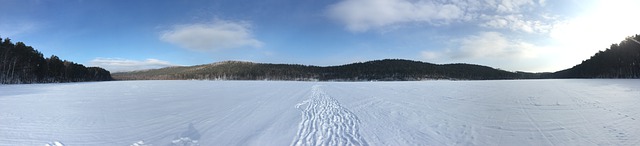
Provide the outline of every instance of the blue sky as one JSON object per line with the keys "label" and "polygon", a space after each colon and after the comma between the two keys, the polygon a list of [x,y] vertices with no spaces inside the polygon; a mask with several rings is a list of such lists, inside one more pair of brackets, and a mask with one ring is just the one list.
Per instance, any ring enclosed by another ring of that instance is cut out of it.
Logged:
{"label": "blue sky", "polygon": [[555,1],[535,0],[302,0],[122,0],[3,0],[0,6],[0,36],[31,45],[48,56],[54,54],[61,58],[90,66],[99,66],[114,72],[156,68],[177,65],[196,65],[228,60],[235,60],[272,63],[302,64],[326,66],[389,58],[410,59],[440,64],[449,63],[468,63],[485,65],[510,71],[523,71],[538,72],[555,71],[571,67],[588,58],[599,50],[603,50],[628,36],[640,33],[640,19],[632,13],[640,3],[636,0],[561,0]]}

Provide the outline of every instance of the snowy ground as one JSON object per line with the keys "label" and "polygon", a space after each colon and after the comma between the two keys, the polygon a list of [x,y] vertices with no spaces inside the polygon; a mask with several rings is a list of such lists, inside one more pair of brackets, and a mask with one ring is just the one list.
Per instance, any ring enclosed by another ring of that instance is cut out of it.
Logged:
{"label": "snowy ground", "polygon": [[512,81],[434,81],[412,82],[289,82],[267,81],[134,81],[17,85],[0,85],[0,145],[49,145],[63,144],[68,146],[83,145],[153,145],[157,146],[174,145],[401,145],[640,145],[640,80],[516,80]]}

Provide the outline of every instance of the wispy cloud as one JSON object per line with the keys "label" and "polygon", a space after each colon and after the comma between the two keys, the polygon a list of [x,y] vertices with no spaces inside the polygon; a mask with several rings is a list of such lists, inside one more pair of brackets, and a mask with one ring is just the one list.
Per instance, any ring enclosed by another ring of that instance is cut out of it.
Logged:
{"label": "wispy cloud", "polygon": [[453,41],[457,48],[449,49],[447,53],[450,57],[454,59],[475,58],[521,58],[532,57],[536,55],[533,45],[520,40],[510,39],[506,38],[503,34],[496,32],[482,32],[476,35],[472,35],[459,39]]}
{"label": "wispy cloud", "polygon": [[330,17],[340,22],[345,24],[347,29],[351,31],[358,32],[366,31],[370,29],[382,27],[404,23],[417,22],[442,23],[448,23],[451,21],[457,20],[463,17],[464,13],[458,6],[451,4],[444,4],[431,1],[419,1],[397,0],[345,0],[329,7],[328,12]]}
{"label": "wispy cloud", "polygon": [[9,37],[24,34],[36,31],[38,29],[38,25],[36,23],[28,22],[22,22],[18,23],[14,22],[8,22],[6,23],[0,23],[0,35],[2,35],[2,37]]}
{"label": "wispy cloud", "polygon": [[553,27],[554,23],[558,22],[551,17],[541,18],[545,20],[527,20],[523,14],[513,14],[511,15],[496,15],[490,16],[486,15],[481,17],[485,22],[480,24],[480,26],[489,28],[500,29],[506,29],[518,32],[535,33],[548,33]]}
{"label": "wispy cloud", "polygon": [[549,49],[547,47],[535,45],[519,39],[507,37],[501,33],[497,32],[480,32],[480,33],[469,35],[459,39],[455,39],[450,42],[451,48],[438,51],[430,50],[425,50],[421,52],[421,56],[424,60],[431,61],[458,62],[463,62],[486,65],[497,67],[504,67],[515,70],[536,71],[554,71],[559,68],[555,66],[549,67],[551,61],[544,57],[545,53],[549,53]]}
{"label": "wispy cloud", "polygon": [[138,70],[154,69],[172,66],[180,66],[166,61],[164,61],[156,59],[148,59],[140,61],[136,60],[131,60],[119,58],[96,58],[92,60],[88,63],[92,66],[96,66],[104,68],[109,71],[112,72],[122,72]]}
{"label": "wispy cloud", "polygon": [[[497,12],[504,13],[517,13],[521,11],[522,8],[523,10],[523,6],[533,6],[537,4],[532,0],[503,0],[493,1],[490,0],[485,2],[496,2],[497,4],[498,5],[494,5]],[[541,1],[542,3],[545,1]]]}
{"label": "wispy cloud", "polygon": [[540,0],[536,1],[532,0],[469,0],[443,1],[420,0],[343,0],[333,5],[329,6],[327,10],[329,17],[345,25],[346,29],[353,32],[362,32],[374,29],[383,29],[392,26],[414,23],[424,23],[436,26],[449,24],[459,22],[472,22],[480,26],[494,28],[501,28],[531,33],[543,31],[545,32],[550,28],[549,24],[541,23],[546,21],[536,20],[547,18],[545,17],[531,17],[522,15],[543,15],[545,14],[531,13],[537,8],[545,4],[545,0]]}
{"label": "wispy cloud", "polygon": [[420,54],[423,58],[428,60],[437,59],[441,54],[437,52],[429,51],[423,51],[421,52],[420,53]]}
{"label": "wispy cloud", "polygon": [[173,26],[171,29],[167,30],[160,35],[161,40],[171,43],[190,50],[203,52],[246,47],[251,47],[255,48],[260,47],[264,44],[255,38],[252,33],[250,24],[246,22],[239,22],[220,20],[216,20],[210,23],[205,23],[185,24]]}

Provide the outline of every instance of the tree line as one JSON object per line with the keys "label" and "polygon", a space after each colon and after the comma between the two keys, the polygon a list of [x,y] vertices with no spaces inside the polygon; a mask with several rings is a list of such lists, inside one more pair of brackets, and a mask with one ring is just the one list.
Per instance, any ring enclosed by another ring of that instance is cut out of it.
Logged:
{"label": "tree line", "polygon": [[171,67],[159,69],[119,73],[114,73],[113,78],[120,80],[185,80],[189,79],[208,80],[295,80],[312,81],[316,80],[323,81],[407,81],[431,79],[458,79],[473,80],[496,79],[514,79],[521,78],[520,74],[515,73],[484,66],[468,64],[450,64],[440,65],[416,61],[396,59],[386,59],[335,66],[324,67],[292,64],[280,64],[258,63],[235,61],[227,61],[210,64],[182,67]]}
{"label": "tree line", "polygon": [[5,84],[39,83],[77,82],[86,81],[105,81],[112,80],[110,72],[102,68],[96,67],[86,67],[80,64],[65,60],[61,60],[58,56],[52,55],[46,59],[43,54],[32,47],[26,45],[22,42],[13,43],[9,38],[4,39],[0,38],[0,83]]}

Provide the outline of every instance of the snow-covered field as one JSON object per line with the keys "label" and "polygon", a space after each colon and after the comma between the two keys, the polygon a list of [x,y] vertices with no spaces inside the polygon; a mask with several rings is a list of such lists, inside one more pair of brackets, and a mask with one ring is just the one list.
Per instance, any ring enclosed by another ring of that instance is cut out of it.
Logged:
{"label": "snow-covered field", "polygon": [[433,81],[411,82],[297,82],[275,81],[135,81],[18,85],[0,85],[0,145],[42,145],[60,143],[68,146],[83,145],[153,145],[157,146],[174,145],[401,145],[640,145],[640,80],[518,80],[496,81]]}

